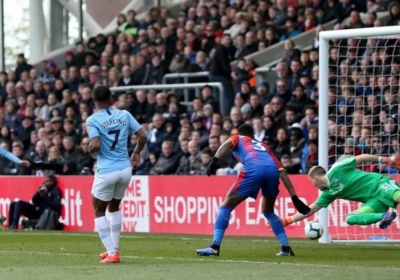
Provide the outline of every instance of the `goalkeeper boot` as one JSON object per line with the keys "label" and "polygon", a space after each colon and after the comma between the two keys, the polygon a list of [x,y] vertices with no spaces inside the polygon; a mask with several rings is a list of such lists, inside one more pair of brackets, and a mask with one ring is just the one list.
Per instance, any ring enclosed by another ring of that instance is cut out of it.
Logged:
{"label": "goalkeeper boot", "polygon": [[389,227],[393,221],[397,216],[396,212],[386,212],[383,216],[380,223],[379,224],[379,228],[381,229],[385,229]]}
{"label": "goalkeeper boot", "polygon": [[206,248],[202,249],[200,249],[196,250],[196,254],[199,256],[215,256],[215,257],[219,256],[220,250],[219,246],[216,246],[212,245]]}
{"label": "goalkeeper boot", "polygon": [[295,255],[290,246],[282,246],[281,248],[281,252],[279,252],[279,253],[275,255],[277,256],[295,256]]}

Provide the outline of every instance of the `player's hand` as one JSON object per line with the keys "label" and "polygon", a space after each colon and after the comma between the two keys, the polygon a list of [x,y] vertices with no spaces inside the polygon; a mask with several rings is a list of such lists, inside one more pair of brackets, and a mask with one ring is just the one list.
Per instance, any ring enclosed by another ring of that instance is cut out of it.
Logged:
{"label": "player's hand", "polygon": [[131,156],[131,163],[133,167],[135,167],[139,166],[140,162],[140,154],[138,154],[134,152],[133,152]]}
{"label": "player's hand", "polygon": [[97,153],[92,153],[89,155],[91,155],[93,159],[97,160]]}
{"label": "player's hand", "polygon": [[309,207],[300,200],[297,195],[295,195],[291,197],[293,203],[295,207],[298,212],[304,215],[307,215],[311,211],[310,207]]}
{"label": "player's hand", "polygon": [[398,155],[394,155],[390,157],[382,157],[381,163],[385,163],[391,167],[400,170],[400,156]]}
{"label": "player's hand", "polygon": [[[288,217],[284,218],[281,217],[280,219],[284,227],[285,227],[293,223],[293,222],[292,218]],[[267,221],[267,228],[271,228],[270,224]],[[272,229],[271,230],[272,232]]]}
{"label": "player's hand", "polygon": [[217,168],[218,158],[214,157],[213,157],[208,166],[207,167],[206,173],[208,177],[209,176],[216,173]]}
{"label": "player's hand", "polygon": [[25,167],[27,167],[31,166],[31,163],[29,161],[23,160],[23,162],[22,160],[20,164]]}

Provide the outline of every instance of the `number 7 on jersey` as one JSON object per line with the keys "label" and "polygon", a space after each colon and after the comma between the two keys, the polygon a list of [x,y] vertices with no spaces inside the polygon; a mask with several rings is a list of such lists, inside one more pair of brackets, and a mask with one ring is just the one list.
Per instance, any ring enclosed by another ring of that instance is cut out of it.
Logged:
{"label": "number 7 on jersey", "polygon": [[114,141],[113,142],[110,148],[110,151],[114,151],[115,148],[118,143],[119,140],[120,130],[110,130],[108,133],[108,135],[115,135]]}

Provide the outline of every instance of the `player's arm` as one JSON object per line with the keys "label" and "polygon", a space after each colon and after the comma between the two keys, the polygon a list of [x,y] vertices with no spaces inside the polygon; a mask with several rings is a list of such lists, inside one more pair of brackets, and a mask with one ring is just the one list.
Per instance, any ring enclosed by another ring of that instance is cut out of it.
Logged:
{"label": "player's arm", "polygon": [[24,166],[28,166],[31,164],[27,161],[25,161],[21,160],[13,154],[5,149],[1,147],[0,148],[0,155],[5,157],[9,160],[17,164],[19,164]]}
{"label": "player's arm", "polygon": [[296,193],[292,183],[285,170],[280,162],[269,148],[267,145],[263,145],[266,150],[269,154],[272,159],[274,160],[280,172],[280,177],[285,187],[288,191],[291,197],[293,203],[297,211],[303,214],[307,214],[310,212],[310,208],[299,199]]}
{"label": "player's arm", "polygon": [[215,156],[213,158],[210,162],[207,168],[206,174],[209,176],[216,173],[218,160],[228,152],[236,147],[237,143],[237,140],[235,143],[235,140],[232,140],[232,137],[226,141],[220,146],[216,152]]}
{"label": "player's arm", "polygon": [[298,213],[290,217],[281,218],[282,221],[285,227],[286,226],[292,224],[292,223],[300,221],[314,214],[320,210],[321,208],[325,208],[329,206],[336,198],[327,192],[323,192],[318,198],[310,207],[310,212],[308,213]]}
{"label": "player's arm", "polygon": [[136,146],[133,152],[133,153],[138,154],[140,154],[144,147],[145,147],[147,139],[147,136],[144,130],[141,128],[134,134],[138,136],[138,138]]}
{"label": "player's arm", "polygon": [[315,203],[310,206],[310,211],[309,213],[305,215],[300,213],[298,213],[287,219],[291,220],[289,224],[300,221],[318,212],[322,207],[315,204]]}
{"label": "player's arm", "polygon": [[142,151],[146,144],[147,138],[147,136],[145,132],[141,126],[133,117],[128,111],[126,111],[127,117],[128,118],[129,130],[133,133],[138,136],[138,139],[137,144],[133,152],[135,154],[139,155]]}
{"label": "player's arm", "polygon": [[92,118],[89,117],[86,122],[86,124],[88,135],[90,140],[89,147],[89,153],[93,155],[97,153],[97,152],[100,148],[100,137],[99,132]]}
{"label": "player's arm", "polygon": [[383,157],[374,155],[366,154],[360,154],[362,155],[355,156],[355,160],[356,160],[358,164],[365,163],[373,162],[374,163],[380,163],[384,164],[388,162],[386,161],[389,161],[389,158],[387,157]]}
{"label": "player's arm", "polygon": [[318,212],[322,207],[314,203],[310,206],[310,211],[308,214],[304,214],[298,213],[290,217],[282,217],[280,218],[282,222],[285,227],[291,224],[302,220]]}
{"label": "player's arm", "polygon": [[310,208],[299,199],[296,193],[293,185],[285,170],[279,165],[280,167],[280,177],[285,187],[288,191],[291,197],[293,203],[297,211],[305,215],[309,213],[310,212]]}
{"label": "player's arm", "polygon": [[140,163],[140,155],[146,144],[147,138],[147,136],[145,132],[141,126],[133,117],[128,111],[126,111],[127,117],[128,118],[129,130],[139,137],[138,138],[137,144],[131,156],[131,162],[134,167],[139,165]]}
{"label": "player's arm", "polygon": [[217,160],[222,157],[226,154],[231,150],[234,148],[234,144],[232,140],[230,139],[228,139],[220,146],[216,152],[215,156],[213,157],[217,159]]}
{"label": "player's arm", "polygon": [[296,196],[296,193],[293,185],[285,170],[284,169],[280,169],[280,177],[285,187],[289,193],[291,197]]}

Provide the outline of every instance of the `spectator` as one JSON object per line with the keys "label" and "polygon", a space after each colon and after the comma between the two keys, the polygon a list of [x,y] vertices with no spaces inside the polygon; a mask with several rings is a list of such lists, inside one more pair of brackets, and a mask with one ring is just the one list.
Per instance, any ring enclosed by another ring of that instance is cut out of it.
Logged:
{"label": "spectator", "polygon": [[150,152],[161,152],[161,146],[166,132],[165,129],[165,122],[163,116],[160,114],[155,114],[152,119],[153,121],[153,128],[150,132],[148,136],[148,143],[147,141],[148,148]]}
{"label": "spectator", "polygon": [[280,41],[284,41],[288,39],[292,38],[300,34],[301,32],[298,30],[296,28],[293,21],[291,20],[287,20],[285,24],[285,27],[286,29],[282,36],[281,35]]}
{"label": "spectator", "polygon": [[[210,66],[210,82],[222,82],[224,89],[224,93],[218,93],[224,95],[224,112],[225,114],[229,111],[233,104],[234,94],[233,88],[230,81],[231,71],[230,60],[229,54],[230,36],[224,35],[221,41],[221,44],[215,47],[215,52],[211,61]],[[218,101],[222,97],[218,97],[217,92],[213,92]]]}
{"label": "spectator", "polygon": [[312,166],[318,165],[318,141],[316,140],[310,140],[307,145],[308,153],[308,154],[304,161],[302,161],[302,172],[303,174],[307,174],[309,170]]}
{"label": "spectator", "polygon": [[179,154],[174,153],[173,150],[173,145],[171,141],[164,141],[162,144],[162,154],[155,165],[154,166],[150,171],[149,175],[170,175],[175,173],[178,167],[180,158],[179,159]]}
{"label": "spectator", "polygon": [[57,185],[57,181],[55,176],[51,175],[47,175],[45,178],[45,181],[43,185],[39,187],[37,192],[33,195],[32,200],[32,204],[21,200],[16,202],[12,202],[10,205],[8,225],[8,229],[17,229],[20,218],[22,215],[28,218],[28,219],[35,220],[39,219],[45,209],[49,208],[54,211],[60,216],[61,214],[61,192]]}
{"label": "spectator", "polygon": [[28,64],[24,55],[25,54],[18,54],[17,59],[17,66],[15,72],[15,80],[18,81],[19,81],[23,72],[27,72],[29,73],[33,67],[32,65]]}
{"label": "spectator", "polygon": [[287,154],[290,155],[290,144],[289,146],[290,141],[288,131],[283,128],[279,128],[277,132],[277,144],[276,144],[274,149],[276,157],[280,160],[282,157],[282,156]]}
{"label": "spectator", "polygon": [[[132,77],[132,74],[130,66],[126,65],[122,67],[122,76],[119,80],[118,82],[118,86],[129,86],[134,85],[134,81]],[[115,78],[112,76],[111,75],[109,81],[115,83]],[[116,70],[112,70],[114,71],[110,71],[110,75],[112,72],[115,77],[117,73]]]}
{"label": "spectator", "polygon": [[197,175],[206,175],[207,168],[214,154],[211,150],[212,149],[206,148],[202,150],[201,155],[201,165],[199,169],[194,173]]}
{"label": "spectator", "polygon": [[78,171],[77,168],[76,164],[77,160],[82,154],[82,153],[79,147],[76,147],[75,143],[73,138],[69,136],[65,136],[62,141],[63,147],[65,151],[63,155],[67,166],[66,170],[64,172],[67,174],[74,174]]}

